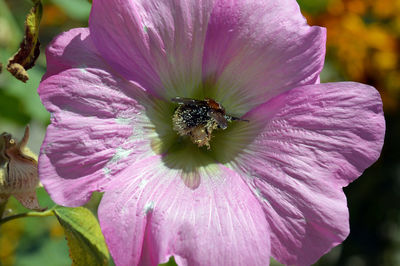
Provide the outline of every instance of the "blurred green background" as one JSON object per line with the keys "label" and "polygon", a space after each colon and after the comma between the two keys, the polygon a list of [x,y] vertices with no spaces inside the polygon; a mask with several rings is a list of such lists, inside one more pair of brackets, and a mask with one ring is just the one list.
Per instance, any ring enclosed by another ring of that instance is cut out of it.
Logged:
{"label": "blurred green background", "polygon": [[[380,91],[383,100],[387,127],[386,139],[381,158],[357,180],[344,189],[349,201],[351,234],[342,244],[320,259],[317,265],[346,265],[351,266],[382,265],[400,265],[400,75],[400,0],[299,0],[302,11],[310,24],[324,26],[328,28],[327,53],[325,67],[321,75],[322,82],[351,80],[369,84],[375,87]],[[28,71],[30,78],[26,84],[14,79],[4,68],[8,59],[17,51],[23,36],[24,18],[32,5],[30,0],[0,0],[0,60],[3,64],[3,71],[0,75],[0,132],[8,132],[19,138],[23,135],[23,127],[29,123],[31,127],[30,147],[38,153],[49,119],[49,115],[41,104],[36,91],[40,80],[46,69],[44,49],[54,36],[71,28],[86,26],[91,5],[88,0],[43,0],[44,9],[40,30],[41,54],[35,67]],[[63,231],[54,217],[21,219],[4,224],[0,229],[0,261],[2,266],[15,265],[41,265],[62,266],[71,264]],[[51,207],[53,204],[43,189],[39,189],[39,198],[41,205]],[[17,213],[25,210],[14,200],[10,200],[8,207]],[[96,199],[87,206],[96,211]]]}

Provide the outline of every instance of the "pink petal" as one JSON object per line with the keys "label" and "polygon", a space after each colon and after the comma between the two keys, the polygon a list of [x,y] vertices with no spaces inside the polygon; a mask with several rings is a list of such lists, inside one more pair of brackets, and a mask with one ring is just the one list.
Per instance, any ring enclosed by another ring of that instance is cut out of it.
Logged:
{"label": "pink petal", "polygon": [[240,177],[234,172],[226,167],[215,165],[208,166],[201,170],[201,184],[195,189],[186,186],[182,180],[180,171],[166,167],[161,157],[155,156],[132,165],[124,174],[124,180],[115,180],[115,190],[106,192],[99,207],[99,220],[110,251],[117,265],[155,265],[166,262],[173,255],[179,265],[268,265],[269,259],[269,229],[260,205]]}
{"label": "pink petal", "polygon": [[325,28],[308,26],[305,19],[301,14],[297,2],[293,0],[274,1],[270,0],[217,0],[210,18],[204,49],[203,68],[203,77],[211,83],[216,82],[216,85],[211,87],[210,93],[215,95],[227,109],[231,109],[240,114],[247,112],[251,108],[266,101],[282,92],[297,86],[316,83],[324,63],[326,36]]}
{"label": "pink petal", "polygon": [[139,83],[146,89],[169,99],[176,96],[190,96],[191,92],[199,87],[201,79],[201,59],[208,19],[211,12],[213,0],[198,0],[194,1],[182,0],[169,0],[165,1],[151,0],[126,1],[122,0],[96,0],[93,4],[89,22],[91,32],[96,46],[107,61],[120,73],[128,79]]}
{"label": "pink petal", "polygon": [[293,89],[276,97],[247,114],[246,119],[259,126],[257,136],[237,159],[237,168],[249,177],[247,182],[261,203],[272,231],[271,240],[272,256],[284,264],[309,265],[313,263],[322,255],[341,242],[347,237],[349,230],[346,199],[341,188],[355,179],[378,158],[383,144],[385,126],[380,95],[373,87],[357,83],[345,82],[304,86]]}
{"label": "pink petal", "polygon": [[242,113],[287,89],[300,85],[315,83],[322,68],[324,59],[326,34],[325,29],[318,27],[308,27],[295,0],[287,0],[283,2],[252,0],[241,1],[203,0],[194,1],[184,0],[169,0],[165,1],[151,0],[128,1],[118,0],[99,0],[94,2],[89,24],[95,45],[110,65],[127,79],[137,82],[148,91],[163,96],[166,100],[176,96],[197,97],[213,97],[220,100],[228,107]]}
{"label": "pink petal", "polygon": [[147,122],[143,113],[144,107],[136,100],[142,92],[137,86],[122,79],[114,74],[98,55],[92,43],[87,29],[75,29],[58,36],[47,50],[48,66],[49,70],[39,86],[38,92],[44,105],[52,115],[52,123],[48,128],[39,159],[39,170],[41,181],[56,203],[69,206],[76,206],[84,204],[89,198],[92,191],[104,191],[111,178],[117,178],[115,175],[126,166],[142,156],[148,156],[148,140],[144,138],[143,127]]}
{"label": "pink petal", "polygon": [[83,69],[90,66],[95,68],[100,65],[104,65],[99,58],[99,55],[91,40],[88,28],[74,28],[56,37],[46,48],[46,55],[47,65],[48,65],[44,79],[48,76],[54,75],[63,70],[71,68],[79,68]]}

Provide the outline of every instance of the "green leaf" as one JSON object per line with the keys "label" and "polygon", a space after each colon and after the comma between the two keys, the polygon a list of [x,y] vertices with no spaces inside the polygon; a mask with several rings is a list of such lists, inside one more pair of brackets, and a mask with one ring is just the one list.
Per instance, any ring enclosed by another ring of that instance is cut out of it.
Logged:
{"label": "green leaf", "polygon": [[59,206],[54,209],[54,212],[60,223],[63,226],[70,251],[70,256],[73,262],[73,265],[108,265],[109,255],[100,227],[94,215],[87,209],[83,207],[73,208],[68,208]]}
{"label": "green leaf", "polygon": [[176,262],[175,261],[173,256],[171,256],[168,262],[163,264],[159,264],[159,266],[177,266]]}
{"label": "green leaf", "polygon": [[25,21],[25,35],[23,40],[20,45],[20,48],[14,56],[10,58],[9,62],[7,66],[7,70],[18,79],[25,82],[29,79],[29,77],[26,71],[34,66],[35,62],[38,57],[40,53],[40,48],[39,50],[40,43],[38,39],[40,22],[42,15],[42,5],[40,0],[31,0],[35,4],[28,14]]}

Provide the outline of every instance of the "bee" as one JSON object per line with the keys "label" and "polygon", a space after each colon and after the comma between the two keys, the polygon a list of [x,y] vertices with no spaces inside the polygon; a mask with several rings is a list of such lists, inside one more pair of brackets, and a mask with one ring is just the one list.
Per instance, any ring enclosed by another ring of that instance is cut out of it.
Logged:
{"label": "bee", "polygon": [[199,100],[188,98],[175,97],[171,100],[179,105],[176,109],[172,118],[173,128],[180,136],[189,136],[192,142],[196,144],[200,147],[205,146],[210,150],[210,145],[209,143],[212,137],[212,132],[216,129],[221,129],[225,130],[228,126],[228,122],[236,120],[243,121],[249,121],[226,114],[224,107],[213,99],[207,98],[203,100]]}

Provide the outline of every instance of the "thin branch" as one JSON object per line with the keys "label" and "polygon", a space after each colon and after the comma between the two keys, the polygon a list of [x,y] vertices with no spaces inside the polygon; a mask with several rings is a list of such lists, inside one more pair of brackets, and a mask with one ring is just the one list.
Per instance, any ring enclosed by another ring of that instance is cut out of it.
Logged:
{"label": "thin branch", "polygon": [[27,217],[41,217],[52,216],[54,215],[53,210],[54,209],[49,209],[49,210],[42,212],[28,212],[14,215],[6,217],[2,219],[0,219],[0,225],[1,225],[9,221],[20,218]]}

